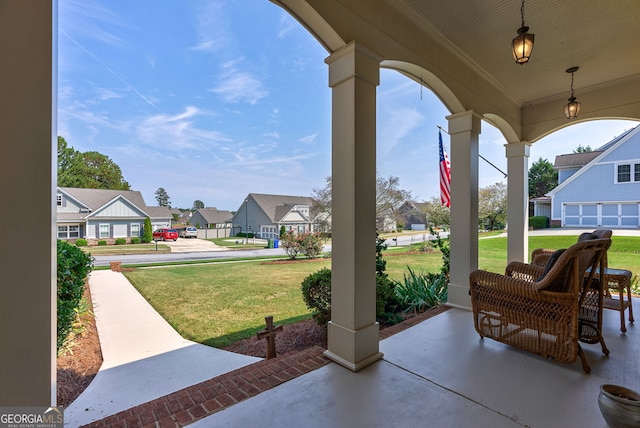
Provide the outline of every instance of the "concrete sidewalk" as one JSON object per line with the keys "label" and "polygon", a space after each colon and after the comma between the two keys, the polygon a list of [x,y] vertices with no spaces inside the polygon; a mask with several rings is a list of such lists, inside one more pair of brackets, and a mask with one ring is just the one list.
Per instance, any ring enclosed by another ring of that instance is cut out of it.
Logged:
{"label": "concrete sidewalk", "polygon": [[110,271],[96,271],[91,273],[89,281],[103,357],[103,363],[97,375],[89,386],[65,411],[65,425],[72,427],[81,426],[211,378],[261,360],[262,359],[233,353],[202,345],[182,338],[133,287],[121,273]]}

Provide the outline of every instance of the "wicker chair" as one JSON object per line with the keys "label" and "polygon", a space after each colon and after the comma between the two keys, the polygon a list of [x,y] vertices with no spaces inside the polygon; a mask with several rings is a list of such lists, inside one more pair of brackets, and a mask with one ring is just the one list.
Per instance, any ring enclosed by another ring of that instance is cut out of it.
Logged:
{"label": "wicker chair", "polygon": [[[533,353],[565,363],[572,363],[580,356],[584,372],[589,373],[590,368],[579,342],[595,343],[600,342],[605,356],[609,353],[601,334],[602,314],[602,289],[594,277],[595,268],[600,266],[611,243],[609,237],[578,242],[561,253],[553,265],[544,267],[512,261],[507,267],[504,275],[478,270],[470,273],[470,290],[475,329],[482,338],[487,337]],[[595,314],[589,303],[595,296],[597,306]]]}
{"label": "wicker chair", "polygon": [[[531,256],[531,263],[535,265],[541,266],[545,266],[551,256],[556,250],[543,248],[533,249]],[[598,238],[611,238],[612,234],[612,230],[606,229],[597,229],[590,233],[584,233],[579,236],[578,241],[579,242],[586,239],[592,239],[592,236]],[[604,263],[604,267],[607,268],[607,258],[605,257]]]}

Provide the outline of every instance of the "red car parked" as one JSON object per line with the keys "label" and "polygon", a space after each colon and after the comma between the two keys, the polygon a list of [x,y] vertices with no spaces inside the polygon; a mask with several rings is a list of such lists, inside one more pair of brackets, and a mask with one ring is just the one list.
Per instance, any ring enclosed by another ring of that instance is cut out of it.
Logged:
{"label": "red car parked", "polygon": [[167,240],[172,240],[176,241],[178,238],[178,232],[174,229],[161,228],[156,230],[153,233],[153,239],[156,240],[166,241]]}

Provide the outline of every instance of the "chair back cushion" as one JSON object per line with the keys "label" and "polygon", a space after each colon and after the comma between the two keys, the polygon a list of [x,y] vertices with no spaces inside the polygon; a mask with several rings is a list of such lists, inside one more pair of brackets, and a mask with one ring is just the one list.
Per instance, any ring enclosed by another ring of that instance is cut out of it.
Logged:
{"label": "chair back cushion", "polygon": [[565,250],[558,250],[553,253],[549,261],[545,267],[544,274],[540,276],[537,280],[540,284],[540,289],[557,292],[575,292],[582,288],[585,272],[589,269],[594,269],[601,256],[605,255],[611,243],[611,239],[595,239],[591,237],[585,236],[582,241],[575,244]]}
{"label": "chair back cushion", "polygon": [[[560,272],[558,272],[544,288],[546,291],[563,292],[568,291],[569,286],[571,285],[569,280],[571,272],[572,261],[568,259],[568,262],[562,267]],[[537,278],[536,282],[543,281],[547,275],[552,269],[565,251],[567,249],[560,249],[553,252],[546,263],[543,273]]]}

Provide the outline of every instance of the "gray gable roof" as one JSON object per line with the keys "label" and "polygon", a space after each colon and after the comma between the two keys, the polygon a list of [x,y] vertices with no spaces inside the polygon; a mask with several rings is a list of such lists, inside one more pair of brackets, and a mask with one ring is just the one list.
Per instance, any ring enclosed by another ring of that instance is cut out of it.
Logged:
{"label": "gray gable roof", "polygon": [[119,196],[122,196],[138,207],[143,210],[147,207],[140,191],[128,191],[118,190],[96,189],[58,187],[62,192],[70,196],[77,201],[94,211],[98,209]]}
{"label": "gray gable roof", "polygon": [[565,154],[556,156],[554,165],[554,169],[558,169],[572,167],[581,167],[585,165],[590,162],[603,152],[601,151],[591,151],[593,152],[579,153]]}
{"label": "gray gable roof", "polygon": [[230,222],[233,216],[232,212],[225,210],[219,210],[215,208],[204,208],[202,209],[198,209],[196,210],[205,220],[208,224],[221,224],[226,222]]}
{"label": "gray gable roof", "polygon": [[312,198],[300,196],[274,195],[250,193],[249,195],[264,212],[272,222],[276,223],[282,219],[293,207],[295,205],[302,205],[311,207],[313,204]]}
{"label": "gray gable roof", "polygon": [[[153,207],[147,206],[140,191],[132,191],[101,189],[73,188],[65,187],[57,187],[60,191],[88,208],[93,212],[103,207],[111,201],[119,197],[123,197],[148,215],[153,219],[169,219],[172,217],[169,207]],[[58,219],[69,220],[79,218],[85,218],[87,214],[67,213],[57,213]]]}
{"label": "gray gable roof", "polygon": [[638,125],[624,132],[607,143],[591,152],[564,154],[556,156],[554,164],[554,169],[559,169],[584,166],[593,160],[605,151],[613,146],[628,135],[638,127]]}
{"label": "gray gable roof", "polygon": [[148,215],[153,219],[162,218],[168,218],[166,219],[172,218],[171,210],[167,207],[161,206],[147,206],[143,208]]}

